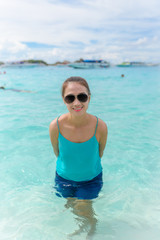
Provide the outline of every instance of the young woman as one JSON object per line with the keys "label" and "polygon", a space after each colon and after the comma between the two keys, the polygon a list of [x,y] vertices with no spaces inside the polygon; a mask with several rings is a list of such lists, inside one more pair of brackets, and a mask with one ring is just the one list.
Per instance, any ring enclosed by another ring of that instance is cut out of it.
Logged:
{"label": "young woman", "polygon": [[101,159],[106,144],[107,136],[107,126],[103,121],[96,116],[87,113],[88,105],[91,98],[91,93],[87,81],[80,77],[70,77],[62,84],[62,98],[68,109],[68,113],[61,115],[50,123],[50,137],[54,152],[57,157],[56,173],[55,182],[55,187],[57,191],[57,195],[65,198],[69,201],[66,206],[70,206],[73,208],[73,212],[77,215],[87,217],[91,224],[95,221],[92,207],[91,200],[97,197],[103,185],[102,176],[102,170]]}

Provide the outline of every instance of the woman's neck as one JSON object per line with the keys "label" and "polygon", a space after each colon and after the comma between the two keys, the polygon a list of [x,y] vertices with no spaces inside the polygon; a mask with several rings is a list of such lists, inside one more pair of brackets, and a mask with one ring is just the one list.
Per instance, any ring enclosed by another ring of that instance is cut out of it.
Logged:
{"label": "woman's neck", "polygon": [[83,126],[87,124],[89,119],[89,114],[85,113],[85,114],[81,116],[77,116],[71,115],[69,112],[68,118],[69,122],[76,127],[80,127]]}

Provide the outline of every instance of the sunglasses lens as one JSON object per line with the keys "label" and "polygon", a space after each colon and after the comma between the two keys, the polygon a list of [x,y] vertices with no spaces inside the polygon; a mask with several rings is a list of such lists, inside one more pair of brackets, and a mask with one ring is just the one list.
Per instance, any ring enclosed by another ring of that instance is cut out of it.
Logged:
{"label": "sunglasses lens", "polygon": [[75,100],[75,96],[73,95],[67,95],[64,99],[66,103],[71,103]]}
{"label": "sunglasses lens", "polygon": [[[79,93],[81,94],[77,95],[78,100],[81,102],[86,102],[88,99],[88,95],[84,93]],[[67,95],[64,99],[66,103],[69,103],[67,104],[74,102],[75,98],[75,96],[73,95]]]}
{"label": "sunglasses lens", "polygon": [[77,96],[77,97],[80,102],[86,102],[88,99],[88,95],[84,93],[82,93]]}

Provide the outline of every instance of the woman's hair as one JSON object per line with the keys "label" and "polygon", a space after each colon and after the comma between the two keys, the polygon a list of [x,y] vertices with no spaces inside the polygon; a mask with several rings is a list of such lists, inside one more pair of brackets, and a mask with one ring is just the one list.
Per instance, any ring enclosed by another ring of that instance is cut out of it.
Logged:
{"label": "woman's hair", "polygon": [[88,84],[86,80],[84,78],[77,76],[73,76],[65,80],[62,86],[62,92],[61,90],[62,96],[63,97],[64,97],[64,93],[66,88],[68,84],[68,83],[73,82],[79,83],[80,84],[86,87],[87,90],[89,95],[91,95],[90,89]]}

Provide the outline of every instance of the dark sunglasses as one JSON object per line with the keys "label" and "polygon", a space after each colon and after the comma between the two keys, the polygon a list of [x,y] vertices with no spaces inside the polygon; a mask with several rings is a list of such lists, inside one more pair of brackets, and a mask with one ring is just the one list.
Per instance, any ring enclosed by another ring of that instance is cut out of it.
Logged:
{"label": "dark sunglasses", "polygon": [[64,97],[65,102],[69,104],[70,103],[74,102],[77,96],[77,99],[81,102],[86,102],[88,99],[88,95],[84,93],[81,93],[76,96],[72,94],[70,94]]}

